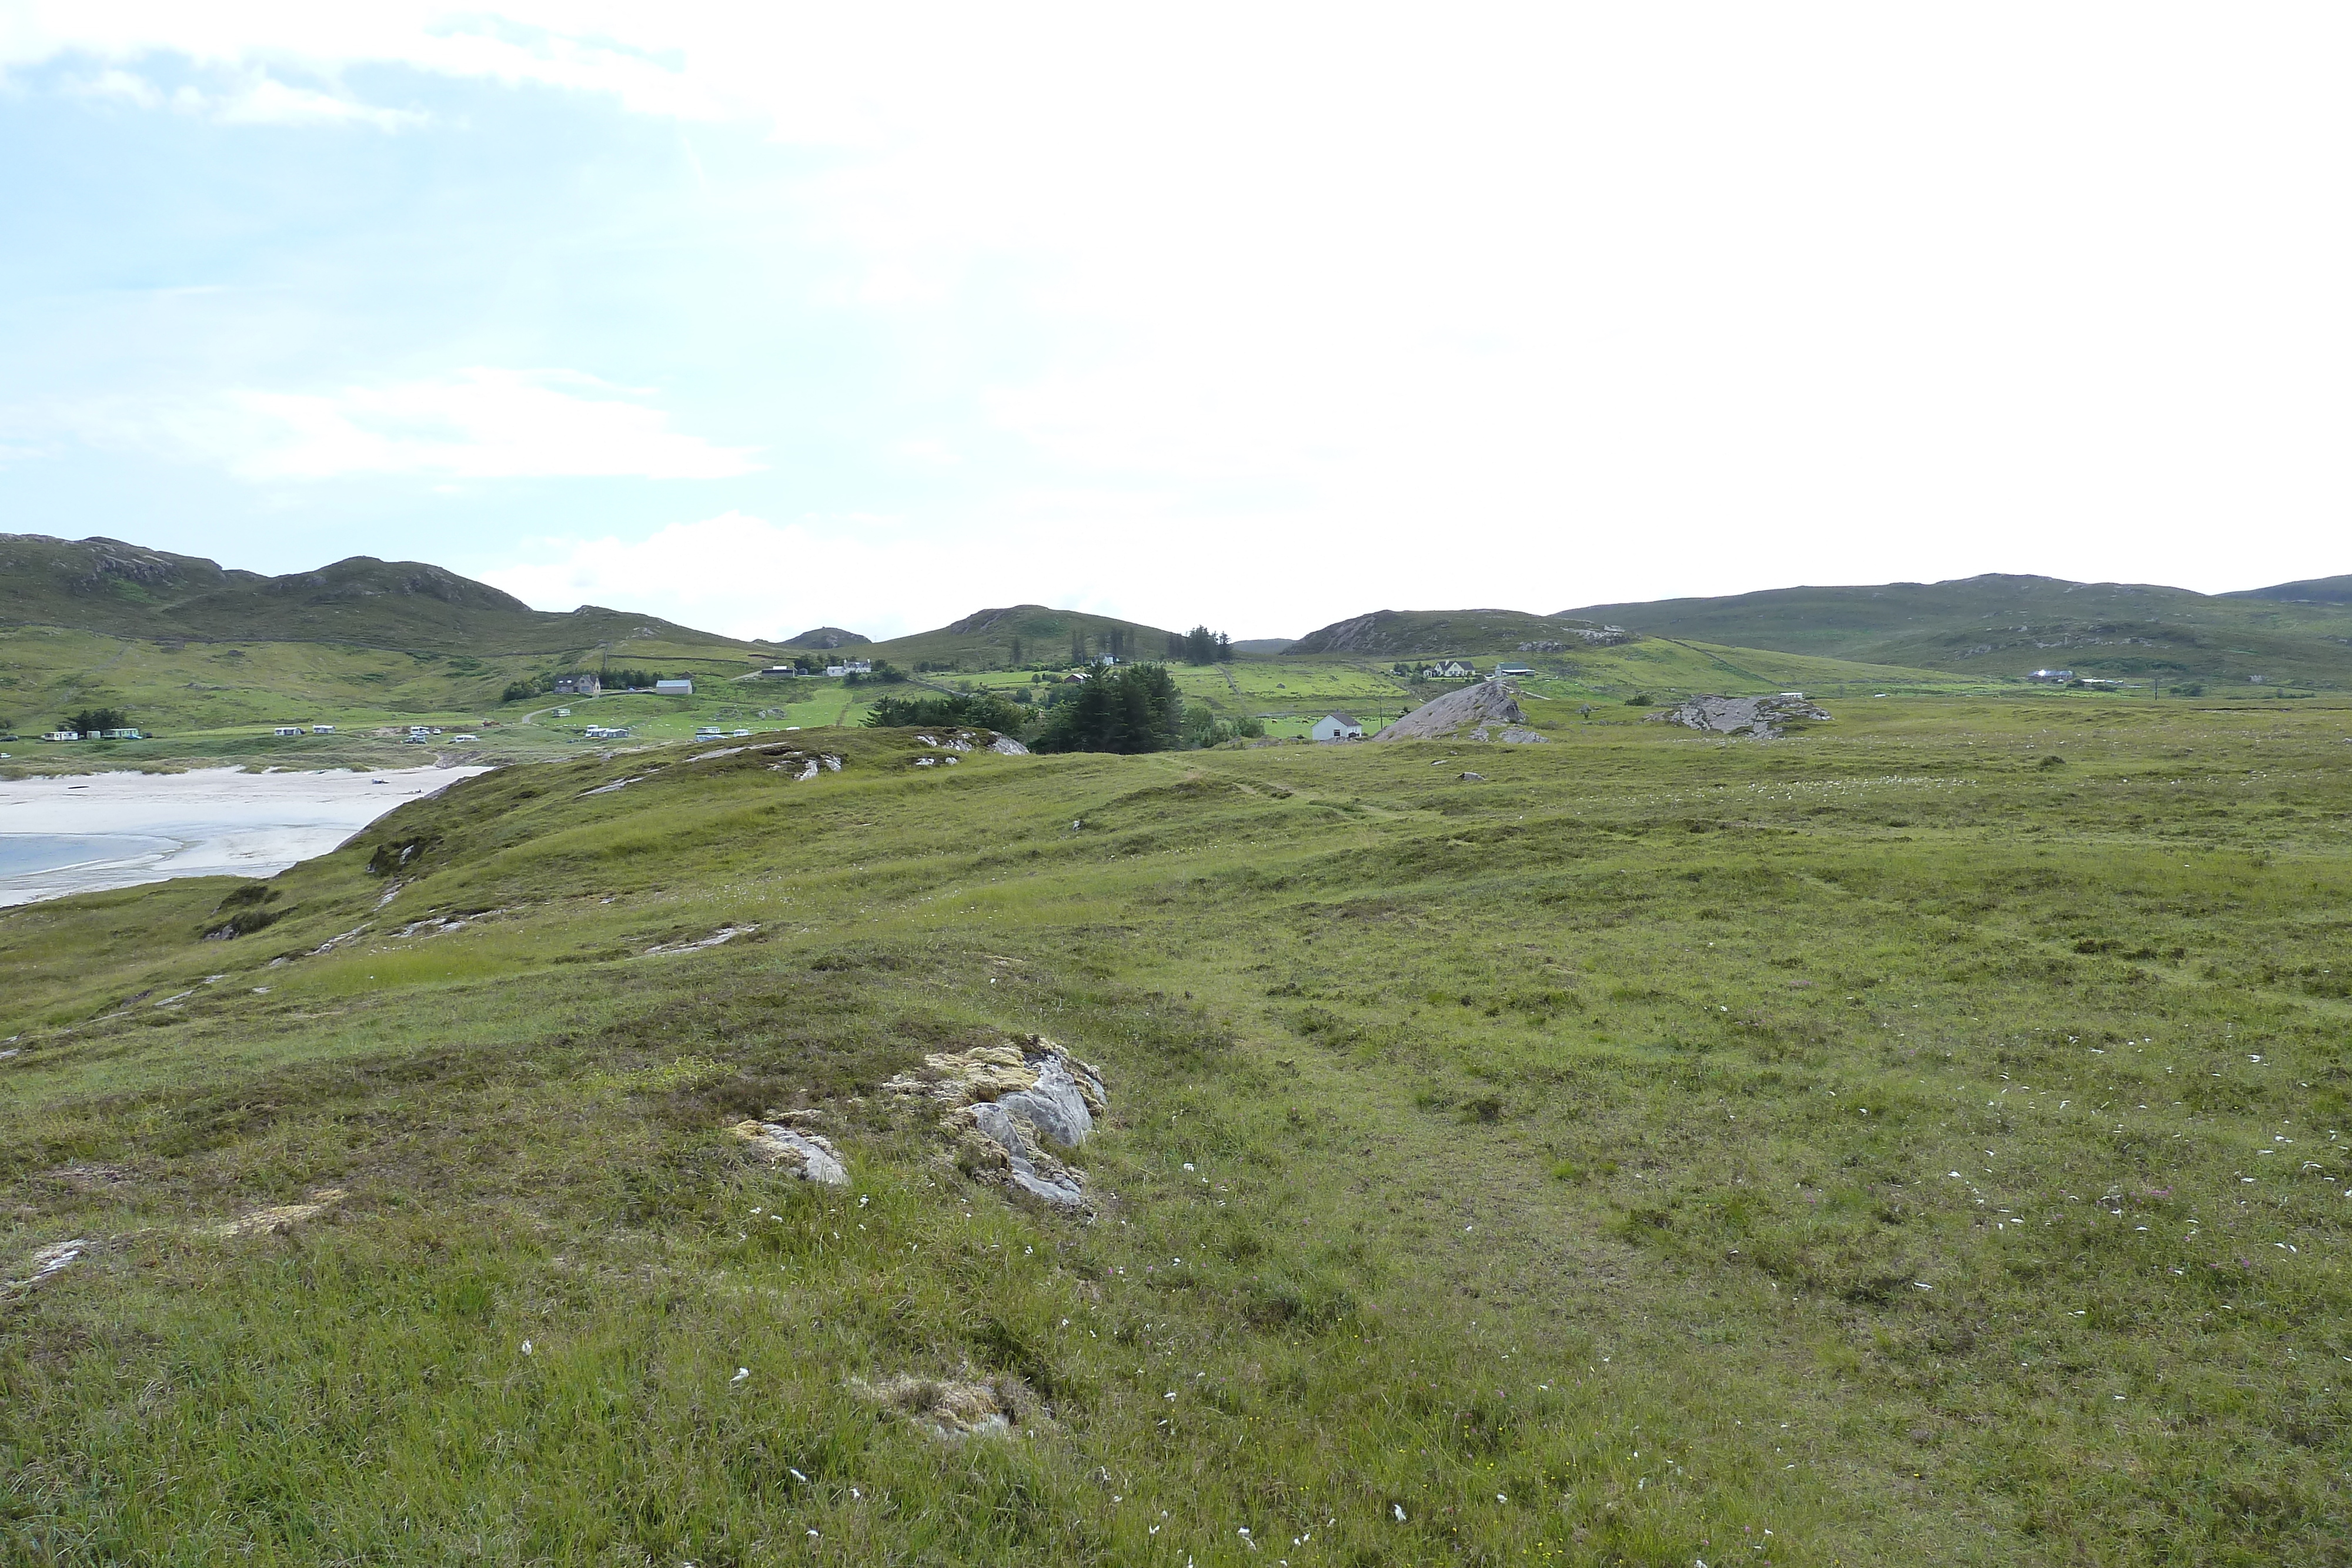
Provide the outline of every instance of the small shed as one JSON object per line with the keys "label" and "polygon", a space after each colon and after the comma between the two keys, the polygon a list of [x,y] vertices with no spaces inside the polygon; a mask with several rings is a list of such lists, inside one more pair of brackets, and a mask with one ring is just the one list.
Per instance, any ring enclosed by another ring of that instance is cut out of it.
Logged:
{"label": "small shed", "polygon": [[1311,739],[1320,742],[1363,738],[1364,731],[1362,724],[1351,716],[1341,714],[1329,714],[1315,722],[1310,730]]}
{"label": "small shed", "polygon": [[691,679],[658,679],[655,685],[656,695],[692,695],[694,689]]}

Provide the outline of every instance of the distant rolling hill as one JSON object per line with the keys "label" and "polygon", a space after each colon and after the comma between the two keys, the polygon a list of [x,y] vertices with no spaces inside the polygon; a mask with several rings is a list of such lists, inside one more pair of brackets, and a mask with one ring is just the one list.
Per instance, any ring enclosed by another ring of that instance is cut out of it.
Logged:
{"label": "distant rolling hill", "polygon": [[1604,622],[1571,616],[1547,617],[1498,608],[1433,612],[1379,611],[1322,627],[1288,646],[1287,655],[1338,654],[1400,658],[1547,651],[1606,644],[1614,639]]}
{"label": "distant rolling hill", "polygon": [[2352,685],[2352,578],[2336,578],[2215,596],[2154,585],[2074,582],[2036,576],[1988,575],[1931,584],[1790,588],[1724,597],[1589,606],[1563,612],[1562,616],[1625,625],[1644,634],[1995,677],[2021,675],[2038,668],[2062,667],[2110,678],[2199,677],[2228,681]]}
{"label": "distant rolling hill", "polygon": [[774,646],[728,639],[649,616],[593,606],[561,614],[536,612],[504,591],[432,565],[352,558],[316,570],[274,577],[103,538],[70,541],[40,536],[0,535],[0,730],[47,728],[81,708],[118,708],[141,728],[174,735],[304,716],[375,725],[399,716],[499,713],[514,683],[546,692],[546,678],[567,668],[635,670],[726,680],[775,658]]}
{"label": "distant rolling hill", "polygon": [[1156,659],[1167,657],[1174,633],[1160,628],[1084,612],[1029,604],[980,611],[945,627],[872,644],[865,653],[903,665],[931,664],[984,669],[1033,662],[1060,660],[1071,654],[1074,636],[1082,639],[1088,656],[1115,653],[1128,658]]}
{"label": "distant rolling hill", "polygon": [[835,627],[823,626],[809,630],[784,641],[781,646],[802,650],[823,651],[869,644],[872,640],[865,635]]}
{"label": "distant rolling hill", "polygon": [[104,538],[70,541],[37,535],[0,535],[0,624],[48,625],[123,637],[250,642],[306,642],[461,653],[479,657],[572,653],[629,642],[726,649],[726,656],[757,657],[760,644],[721,638],[653,617],[590,605],[563,613],[538,612],[501,591],[429,564],[354,557],[312,571],[272,577]]}

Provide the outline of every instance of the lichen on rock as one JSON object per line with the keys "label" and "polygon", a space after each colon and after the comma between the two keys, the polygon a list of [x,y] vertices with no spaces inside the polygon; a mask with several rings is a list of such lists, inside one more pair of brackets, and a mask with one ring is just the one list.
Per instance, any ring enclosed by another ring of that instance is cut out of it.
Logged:
{"label": "lichen on rock", "polygon": [[954,1163],[969,1176],[1026,1192],[1055,1207],[1075,1210],[1084,1203],[1085,1172],[1065,1163],[1055,1153],[1081,1145],[1108,1105],[1099,1069],[1076,1060],[1052,1040],[1033,1035],[1026,1040],[959,1052],[928,1054],[920,1070],[887,1081],[885,1090],[903,1097],[927,1099],[944,1109],[940,1125],[954,1141]]}
{"label": "lichen on rock", "polygon": [[832,1143],[821,1135],[783,1125],[781,1122],[746,1119],[728,1129],[736,1136],[745,1141],[758,1155],[802,1179],[835,1186],[847,1186],[851,1182],[844,1159]]}

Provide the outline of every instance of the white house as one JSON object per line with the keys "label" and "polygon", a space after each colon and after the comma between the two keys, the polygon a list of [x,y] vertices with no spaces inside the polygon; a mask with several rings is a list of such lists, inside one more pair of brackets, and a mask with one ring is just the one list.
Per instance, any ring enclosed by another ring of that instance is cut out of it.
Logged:
{"label": "white house", "polygon": [[1428,674],[1431,678],[1468,678],[1475,674],[1474,667],[1465,662],[1456,659],[1440,660],[1429,667]]}
{"label": "white house", "polygon": [[1329,714],[1315,722],[1309,733],[1313,740],[1319,742],[1362,738],[1364,732],[1361,723],[1350,716],[1340,714]]}
{"label": "white house", "polygon": [[692,695],[694,689],[691,679],[681,678],[677,679],[657,679],[655,685],[656,695]]}

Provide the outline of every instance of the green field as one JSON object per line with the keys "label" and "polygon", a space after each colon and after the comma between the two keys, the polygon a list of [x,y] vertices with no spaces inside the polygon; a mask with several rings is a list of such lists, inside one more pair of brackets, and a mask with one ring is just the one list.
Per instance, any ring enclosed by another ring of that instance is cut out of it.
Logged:
{"label": "green field", "polygon": [[[0,1276],[26,1281],[38,1249],[82,1242],[71,1266],[5,1292],[0,1557],[24,1563],[2352,1563],[2347,1024],[2352,1024],[2352,709],[2323,702],[2225,705],[1894,695],[1778,743],[1722,743],[1608,709],[1532,747],[1310,746],[1127,758],[965,756],[950,770],[904,731],[807,732],[845,765],[810,782],[691,746],[500,769],[388,817],[345,851],[274,878],[274,925],[208,942],[230,881],[182,882],[0,912],[0,1146],[10,1197]],[[1065,1218],[965,1176],[930,1124],[877,1087],[932,1052],[1034,1030],[1103,1067],[1114,1115],[1084,1149],[1092,1210]],[[1027,1393],[1013,1436],[942,1443],[858,1392],[898,1375],[1017,1379]],[[748,1160],[728,1124],[793,1106],[819,1112],[854,1173],[847,1191],[799,1185]],[[229,1237],[223,1223],[326,1190],[328,1207]],[[368,870],[383,845],[416,847],[390,877]],[[726,946],[647,956],[735,926]]]}

